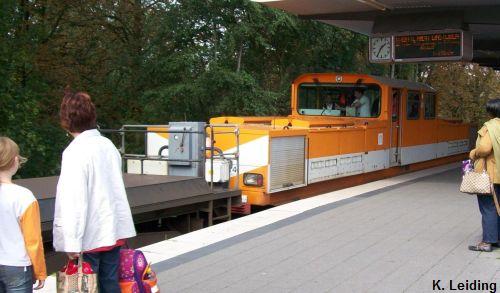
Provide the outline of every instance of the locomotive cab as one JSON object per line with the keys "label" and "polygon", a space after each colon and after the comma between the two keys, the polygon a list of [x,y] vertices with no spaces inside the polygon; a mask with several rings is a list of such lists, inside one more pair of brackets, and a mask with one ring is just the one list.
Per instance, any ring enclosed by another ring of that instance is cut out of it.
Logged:
{"label": "locomotive cab", "polygon": [[357,83],[353,84],[345,83],[302,83],[297,86],[297,99],[296,114],[300,116],[313,116],[363,118],[378,118],[380,115],[382,94],[380,86],[376,84],[363,84],[360,78]]}

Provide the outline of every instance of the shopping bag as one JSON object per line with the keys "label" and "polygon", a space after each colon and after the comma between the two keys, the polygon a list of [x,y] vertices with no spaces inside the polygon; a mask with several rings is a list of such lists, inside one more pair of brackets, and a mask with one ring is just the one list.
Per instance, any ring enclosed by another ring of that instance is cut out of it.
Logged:
{"label": "shopping bag", "polygon": [[63,267],[60,271],[58,271],[56,276],[57,282],[57,293],[98,293],[98,285],[97,274],[93,272],[93,271],[89,263],[83,261],[83,254],[80,254],[77,261],[73,260],[68,261],[67,265]]}

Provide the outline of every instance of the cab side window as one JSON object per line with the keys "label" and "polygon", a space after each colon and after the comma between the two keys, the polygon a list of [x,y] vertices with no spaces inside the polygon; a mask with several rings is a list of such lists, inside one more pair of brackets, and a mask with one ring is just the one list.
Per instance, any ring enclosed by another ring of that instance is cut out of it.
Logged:
{"label": "cab side window", "polygon": [[434,119],[435,119],[436,115],[436,94],[434,93],[425,93],[424,96],[424,118],[429,120]]}
{"label": "cab side window", "polygon": [[419,119],[420,115],[420,93],[418,92],[412,91],[408,91],[407,102],[406,109],[407,115],[407,119],[410,120],[415,120]]}
{"label": "cab side window", "polygon": [[399,120],[400,110],[401,90],[399,89],[394,89],[392,95],[392,121],[395,122]]}

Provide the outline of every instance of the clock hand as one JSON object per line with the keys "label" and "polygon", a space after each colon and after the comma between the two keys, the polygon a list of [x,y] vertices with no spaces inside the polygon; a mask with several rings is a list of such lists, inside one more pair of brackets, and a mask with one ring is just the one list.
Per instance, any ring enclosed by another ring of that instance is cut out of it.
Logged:
{"label": "clock hand", "polygon": [[380,57],[379,54],[380,54],[382,49],[388,44],[386,43],[382,46],[381,47],[377,53],[376,56],[379,57]]}

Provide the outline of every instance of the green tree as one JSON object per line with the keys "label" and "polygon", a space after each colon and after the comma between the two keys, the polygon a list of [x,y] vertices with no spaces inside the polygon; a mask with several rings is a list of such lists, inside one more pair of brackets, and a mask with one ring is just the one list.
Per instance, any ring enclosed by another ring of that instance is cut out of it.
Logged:
{"label": "green tree", "polygon": [[485,105],[488,99],[496,98],[500,97],[500,75],[494,70],[473,64],[449,63],[441,63],[428,67],[427,77],[426,79],[439,93],[440,98],[438,106],[440,118],[457,119],[472,123],[475,126],[480,127],[488,118],[485,109]]}
{"label": "green tree", "polygon": [[[306,72],[355,72],[390,76],[390,66],[370,64],[367,59],[367,37],[318,22],[302,20],[292,15],[246,0],[135,0],[119,1],[83,0],[2,0],[0,6],[0,134],[14,137],[30,160],[19,176],[26,177],[52,175],[58,173],[61,152],[70,141],[58,124],[58,110],[64,88],[88,91],[97,106],[99,126],[106,128],[117,128],[124,124],[135,123],[163,124],[177,120],[196,120],[207,121],[211,117],[223,115],[288,115],[290,110],[290,83],[299,75]],[[450,106],[443,109],[442,115],[476,122],[483,119],[482,105],[485,100],[498,94],[498,76],[495,72],[477,67],[441,64],[434,66],[410,65],[396,65],[396,78],[426,80],[443,92],[443,102]]]}

